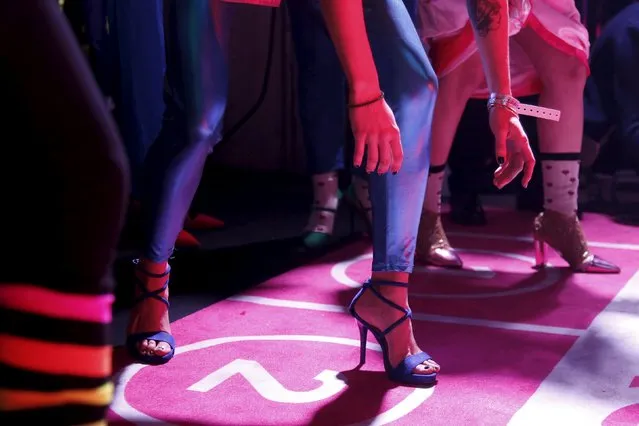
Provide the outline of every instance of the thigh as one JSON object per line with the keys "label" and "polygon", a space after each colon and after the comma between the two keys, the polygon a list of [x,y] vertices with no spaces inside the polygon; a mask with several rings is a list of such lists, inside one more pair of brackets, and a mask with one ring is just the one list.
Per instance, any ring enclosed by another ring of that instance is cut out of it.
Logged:
{"label": "thigh", "polygon": [[525,28],[513,37],[533,65],[544,85],[549,85],[559,81],[563,82],[576,80],[585,81],[588,71],[584,62],[574,55],[570,55],[556,48],[543,39],[537,32],[530,28]]}

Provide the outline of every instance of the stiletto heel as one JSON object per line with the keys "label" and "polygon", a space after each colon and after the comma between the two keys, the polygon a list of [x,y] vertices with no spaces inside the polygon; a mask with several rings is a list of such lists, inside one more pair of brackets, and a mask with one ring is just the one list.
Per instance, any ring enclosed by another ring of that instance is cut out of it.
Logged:
{"label": "stiletto heel", "polygon": [[361,365],[365,364],[366,358],[367,345],[367,341],[368,329],[364,326],[361,323],[357,322],[360,334],[360,365]]}
{"label": "stiletto heel", "polygon": [[596,255],[591,252],[579,221],[576,215],[566,215],[550,210],[546,210],[538,215],[534,220],[533,231],[536,253],[543,254],[545,260],[546,246],[553,247],[570,266],[574,272],[589,273],[604,273],[615,274],[620,272],[620,268]]}
{"label": "stiletto heel", "polygon": [[[413,372],[414,368],[433,358],[425,352],[421,352],[407,357],[396,366],[391,365],[389,354],[389,348],[386,336],[404,322],[412,318],[412,311],[408,308],[404,308],[383,296],[373,285],[403,287],[407,287],[408,283],[403,283],[388,281],[375,281],[369,280],[363,284],[363,286],[352,301],[349,307],[349,312],[357,321],[360,332],[360,363],[364,364],[366,353],[367,331],[371,332],[381,347],[384,363],[384,367],[389,379],[400,384],[411,385],[431,385],[435,383],[437,378],[437,373],[427,374],[417,374]],[[404,315],[384,330],[381,330],[368,323],[358,315],[355,309],[356,303],[367,290],[370,290],[376,297],[389,306],[402,312]]]}
{"label": "stiletto heel", "polygon": [[546,249],[546,245],[536,234],[534,238],[535,262],[535,269],[541,269],[545,267],[547,260]]}

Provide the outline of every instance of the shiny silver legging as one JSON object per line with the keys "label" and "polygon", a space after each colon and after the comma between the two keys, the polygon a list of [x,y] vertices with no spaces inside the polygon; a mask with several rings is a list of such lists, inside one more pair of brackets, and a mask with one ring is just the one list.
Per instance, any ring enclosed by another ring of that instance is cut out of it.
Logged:
{"label": "shiny silver legging", "polygon": [[[407,8],[412,12],[415,6],[414,0],[364,0],[366,23],[382,89],[395,114],[401,133],[405,161],[402,169],[396,176],[370,174],[370,190],[373,212],[373,244],[374,248],[373,271],[412,272],[416,238],[429,164],[430,131],[437,86],[436,76],[427,58]],[[320,173],[340,168],[343,163],[341,152],[344,142],[345,104],[345,78],[335,51],[322,20],[318,0],[290,0],[288,4],[299,69],[299,105],[311,172]]]}
{"label": "shiny silver legging", "polygon": [[228,70],[226,48],[231,6],[219,1],[199,0],[169,0],[166,7],[167,19],[167,78],[171,92],[165,97],[166,109],[160,134],[149,150],[144,166],[143,211],[146,229],[143,256],[154,262],[166,261],[171,255],[174,245],[200,181],[206,159],[220,138],[222,121],[226,105],[228,84]]}

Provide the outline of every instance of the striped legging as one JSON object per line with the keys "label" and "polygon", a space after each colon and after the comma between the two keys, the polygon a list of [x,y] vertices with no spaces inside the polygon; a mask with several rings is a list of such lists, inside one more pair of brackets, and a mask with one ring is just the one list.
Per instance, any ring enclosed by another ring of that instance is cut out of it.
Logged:
{"label": "striped legging", "polygon": [[0,179],[0,244],[4,252],[0,258],[0,424],[17,425],[30,423],[60,425],[103,424],[106,410],[112,398],[110,326],[113,287],[111,267],[122,222],[128,184],[128,168],[117,132],[80,49],[57,3],[51,0],[0,0],[0,101],[3,105],[0,123],[2,133]]}

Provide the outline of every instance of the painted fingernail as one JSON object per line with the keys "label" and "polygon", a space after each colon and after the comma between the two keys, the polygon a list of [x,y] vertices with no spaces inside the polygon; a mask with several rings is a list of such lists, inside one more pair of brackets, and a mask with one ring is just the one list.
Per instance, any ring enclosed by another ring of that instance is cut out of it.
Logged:
{"label": "painted fingernail", "polygon": [[505,162],[505,161],[504,157],[498,157],[497,160],[498,164],[501,165]]}

